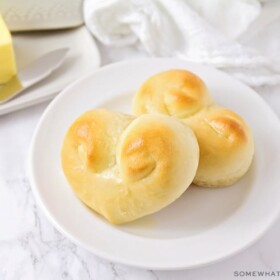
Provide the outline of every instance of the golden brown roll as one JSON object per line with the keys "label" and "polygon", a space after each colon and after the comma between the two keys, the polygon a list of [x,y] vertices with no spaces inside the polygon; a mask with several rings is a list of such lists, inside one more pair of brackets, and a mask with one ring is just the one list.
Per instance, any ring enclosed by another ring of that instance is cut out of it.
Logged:
{"label": "golden brown roll", "polygon": [[139,115],[146,113],[162,113],[182,119],[192,116],[206,106],[212,104],[212,99],[203,81],[196,75],[190,72],[182,70],[169,70],[155,75],[148,79],[140,88],[134,98],[133,105],[133,110],[134,114]]}
{"label": "golden brown roll", "polygon": [[203,81],[193,73],[182,70],[169,70],[155,75],[148,79],[140,88],[133,100],[133,112],[137,115],[151,112],[153,113],[157,112],[177,117],[193,129],[198,141],[200,149],[200,153],[199,166],[194,181],[196,185],[207,187],[213,187],[226,186],[235,182],[246,173],[252,161],[254,150],[254,144],[252,135],[250,129],[242,118],[235,113],[227,109],[215,105]]}
{"label": "golden brown roll", "polygon": [[240,116],[233,112],[224,108],[217,106],[209,106],[203,110],[194,117],[188,118],[184,120],[186,124],[192,128],[197,138],[200,149],[200,157],[199,166],[194,181],[196,185],[211,187],[224,186],[231,185],[244,175],[248,169],[251,163],[254,151],[254,145],[252,136],[249,128],[245,122]]}
{"label": "golden brown roll", "polygon": [[61,154],[62,164],[64,173],[77,196],[88,206],[103,216],[112,223],[118,224],[128,222],[155,212],[168,205],[175,200],[186,190],[193,180],[198,166],[199,150],[196,138],[191,129],[174,118],[156,114],[148,114],[137,117],[104,110],[95,110],[84,113],[72,124],[65,137]]}

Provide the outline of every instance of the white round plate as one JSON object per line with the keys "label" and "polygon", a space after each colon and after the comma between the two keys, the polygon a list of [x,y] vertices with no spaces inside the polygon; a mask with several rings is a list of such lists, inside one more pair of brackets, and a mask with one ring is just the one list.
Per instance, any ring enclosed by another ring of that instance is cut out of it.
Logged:
{"label": "white round plate", "polygon": [[[220,260],[233,254],[249,245],[262,235],[277,217],[280,209],[279,199],[280,195],[279,180],[280,152],[279,142],[280,136],[280,123],[276,116],[256,92],[222,72],[200,65],[173,59],[155,59],[138,60],[112,64],[68,86],[50,105],[42,116],[33,138],[29,162],[29,174],[32,187],[37,201],[55,227],[74,242],[102,257],[114,262],[150,269],[180,269],[194,267]],[[128,224],[120,226],[111,225],[81,202],[72,191],[63,174],[60,161],[60,152],[64,136],[68,127],[79,115],[88,110],[101,107],[123,112],[130,112],[131,102],[134,93],[147,78],[158,72],[173,68],[187,69],[199,75],[206,83],[217,103],[232,109],[245,118],[253,132],[255,140],[255,157],[249,172],[236,184],[228,188],[211,189],[191,187],[175,202],[157,213]]]}

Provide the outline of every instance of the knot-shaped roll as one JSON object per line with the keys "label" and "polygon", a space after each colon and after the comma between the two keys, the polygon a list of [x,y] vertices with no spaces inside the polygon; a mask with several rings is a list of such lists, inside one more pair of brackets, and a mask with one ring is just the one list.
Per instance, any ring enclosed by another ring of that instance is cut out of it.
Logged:
{"label": "knot-shaped roll", "polygon": [[246,173],[252,161],[254,150],[254,144],[252,135],[248,126],[242,117],[231,111],[214,104],[206,86],[200,78],[191,72],[183,70],[169,70],[155,75],[145,81],[136,94],[133,101],[133,112],[137,115],[148,113],[161,113],[176,117],[192,128],[197,138],[199,144],[200,150],[199,166],[194,181],[195,185],[210,187],[226,186],[235,182]]}
{"label": "knot-shaped roll", "polygon": [[101,109],[87,112],[80,116],[69,128],[65,137],[61,154],[62,164],[64,173],[77,196],[88,206],[103,216],[112,223],[118,224],[128,222],[155,212],[168,205],[175,200],[186,190],[193,180],[198,166],[199,152],[198,144],[195,136],[191,129],[174,118],[157,114],[149,114],[136,117]]}
{"label": "knot-shaped roll", "polygon": [[144,83],[139,90],[134,99],[133,108],[134,113],[138,115],[145,113],[162,113],[182,119],[192,116],[208,105],[212,103],[212,99],[208,92],[207,87],[199,77],[190,72],[182,70],[173,70],[169,71],[165,71],[153,76],[146,81]]}

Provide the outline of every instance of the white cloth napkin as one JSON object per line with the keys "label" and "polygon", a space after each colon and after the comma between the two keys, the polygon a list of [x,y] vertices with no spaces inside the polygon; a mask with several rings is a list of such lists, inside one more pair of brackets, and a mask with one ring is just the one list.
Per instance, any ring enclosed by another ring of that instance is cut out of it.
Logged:
{"label": "white cloth napkin", "polygon": [[238,37],[246,31],[248,27],[261,13],[262,4],[257,0],[155,0],[84,0],[84,17],[86,25],[93,35],[104,44],[117,47],[122,47],[136,43],[141,45],[148,54],[154,56],[172,56],[195,62],[208,64],[221,68],[234,75],[244,82],[251,86],[270,85],[280,83],[280,74],[278,65],[254,48],[245,46],[238,41]]}

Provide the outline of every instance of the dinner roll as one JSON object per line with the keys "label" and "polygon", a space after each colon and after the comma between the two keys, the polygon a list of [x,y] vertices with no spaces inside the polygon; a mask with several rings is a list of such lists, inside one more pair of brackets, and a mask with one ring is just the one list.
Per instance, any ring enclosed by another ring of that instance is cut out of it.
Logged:
{"label": "dinner roll", "polygon": [[136,94],[133,101],[133,112],[138,115],[157,112],[177,117],[193,129],[198,141],[200,149],[200,153],[199,166],[194,181],[196,185],[207,187],[213,187],[226,186],[234,183],[246,173],[252,161],[254,150],[254,144],[252,135],[250,129],[242,118],[235,113],[227,109],[215,105],[203,81],[194,74],[188,71],[180,70],[169,70],[155,75],[145,81]]}
{"label": "dinner roll", "polygon": [[203,110],[194,117],[188,118],[183,121],[193,129],[198,141],[200,149],[200,157],[199,166],[194,181],[196,185],[208,187],[214,187],[231,185],[244,175],[247,171],[251,163],[254,151],[254,142],[249,128],[243,119],[235,113],[222,107],[216,106],[209,106]]}
{"label": "dinner roll", "polygon": [[89,207],[105,217],[110,222],[116,224],[125,223],[158,211],[175,200],[186,190],[193,180],[198,166],[199,150],[196,138],[192,130],[175,118],[157,114],[148,114],[137,117],[101,109],[87,112],[82,115],[71,125],[66,134],[62,148],[61,157],[63,170],[65,175],[77,196]]}
{"label": "dinner roll", "polygon": [[206,106],[212,103],[212,100],[207,88],[202,80],[194,74],[190,72],[182,70],[169,70],[155,75],[148,79],[140,88],[137,94],[135,95],[133,103],[133,110],[134,114],[139,115],[146,113],[160,113],[170,115],[182,119],[193,115]]}

